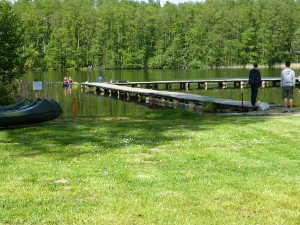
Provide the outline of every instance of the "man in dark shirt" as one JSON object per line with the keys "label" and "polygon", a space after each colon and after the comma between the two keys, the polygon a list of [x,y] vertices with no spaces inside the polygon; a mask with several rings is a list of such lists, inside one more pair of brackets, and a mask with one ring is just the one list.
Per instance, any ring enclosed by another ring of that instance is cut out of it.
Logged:
{"label": "man in dark shirt", "polygon": [[258,92],[258,89],[261,85],[261,75],[259,70],[257,69],[258,65],[259,64],[255,63],[253,64],[254,68],[250,70],[249,77],[249,83],[251,87],[251,102],[252,106],[255,106],[256,101]]}

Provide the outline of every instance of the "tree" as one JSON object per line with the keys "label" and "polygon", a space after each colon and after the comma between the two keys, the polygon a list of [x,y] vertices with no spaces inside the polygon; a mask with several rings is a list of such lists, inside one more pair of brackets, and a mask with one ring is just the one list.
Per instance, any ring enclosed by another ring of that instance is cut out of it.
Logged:
{"label": "tree", "polygon": [[6,1],[0,1],[0,83],[3,85],[10,84],[13,80],[13,79],[18,77],[22,68],[23,62],[21,55],[21,48],[23,45],[23,39],[22,34],[23,32],[21,22],[17,15],[12,11],[10,4]]}
{"label": "tree", "polygon": [[[257,63],[270,65],[281,63],[287,59],[299,62],[299,46],[300,13],[300,1],[292,0],[208,0],[196,3],[189,2],[176,5],[168,2],[162,7],[157,0],[142,1],[130,0],[17,0],[12,7],[23,23],[25,44],[22,49],[27,69],[76,69],[101,67],[114,69],[119,68],[183,68],[209,66],[214,67],[226,65]],[[7,23],[3,21],[1,26]]]}

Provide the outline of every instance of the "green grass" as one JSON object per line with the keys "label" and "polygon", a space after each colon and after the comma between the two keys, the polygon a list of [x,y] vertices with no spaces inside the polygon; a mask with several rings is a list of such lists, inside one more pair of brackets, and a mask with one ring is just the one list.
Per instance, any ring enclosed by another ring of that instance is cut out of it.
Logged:
{"label": "green grass", "polygon": [[145,118],[93,118],[59,119],[48,123],[0,130],[0,224],[225,224],[300,224],[300,177],[299,173],[300,163],[300,121],[299,117],[238,117],[207,115],[186,115],[180,112],[170,112],[169,116],[161,111],[145,115]]}

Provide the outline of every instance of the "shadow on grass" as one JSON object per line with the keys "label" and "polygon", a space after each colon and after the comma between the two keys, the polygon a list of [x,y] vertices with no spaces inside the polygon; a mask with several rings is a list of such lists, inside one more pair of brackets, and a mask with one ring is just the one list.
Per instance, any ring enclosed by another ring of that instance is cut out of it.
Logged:
{"label": "shadow on grass", "polygon": [[43,154],[52,155],[63,159],[72,158],[84,154],[92,153],[103,154],[112,153],[121,149],[139,146],[144,149],[156,148],[162,145],[174,145],[174,141],[179,143],[189,139],[189,132],[207,132],[214,129],[215,126],[230,124],[235,124],[238,126],[244,126],[248,124],[259,123],[269,118],[265,117],[254,117],[203,115],[188,114],[177,110],[169,111],[164,110],[147,114],[142,118],[103,118],[99,117],[91,118],[60,118],[52,122],[2,129],[0,131],[6,135],[0,135],[0,142],[5,143],[13,143],[17,145],[16,151],[10,150],[12,155],[23,157],[34,157]]}

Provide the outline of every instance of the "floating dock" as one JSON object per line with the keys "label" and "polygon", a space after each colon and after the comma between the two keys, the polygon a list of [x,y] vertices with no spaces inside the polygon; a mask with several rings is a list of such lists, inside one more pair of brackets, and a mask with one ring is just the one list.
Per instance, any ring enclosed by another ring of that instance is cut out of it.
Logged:
{"label": "floating dock", "polygon": [[113,84],[93,82],[86,82],[81,84],[82,91],[86,90],[90,91],[90,87],[94,89],[92,90],[98,93],[104,92],[110,95],[115,95],[119,96],[125,94],[128,100],[131,96],[135,96],[141,99],[142,97],[151,98],[152,101],[156,99],[167,101],[170,103],[176,101],[181,103],[197,105],[201,105],[205,102],[214,102],[218,107],[237,108],[252,108],[251,102],[227,99],[223,99],[205,96],[193,94],[184,93],[176,92],[162,91],[150,89],[124,86]]}
{"label": "floating dock", "polygon": [[[238,87],[242,88],[245,87],[248,82],[248,78],[221,78],[219,79],[206,79],[188,80],[166,81],[158,81],[136,82],[121,82],[116,84],[121,85],[125,85],[135,87],[143,87],[147,88],[158,89],[158,85],[164,85],[166,90],[170,90],[172,89],[172,85],[177,85],[181,89],[189,90],[192,84],[197,85],[198,85],[198,88],[203,88],[201,87],[207,88],[209,84],[217,84],[219,88],[224,88],[228,87],[228,84],[232,83],[234,87]],[[263,87],[272,86],[280,86],[280,84],[281,78],[275,77],[265,77],[267,78],[262,78],[262,85]]]}

